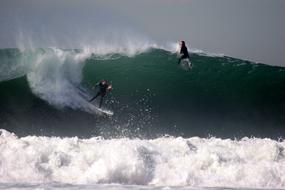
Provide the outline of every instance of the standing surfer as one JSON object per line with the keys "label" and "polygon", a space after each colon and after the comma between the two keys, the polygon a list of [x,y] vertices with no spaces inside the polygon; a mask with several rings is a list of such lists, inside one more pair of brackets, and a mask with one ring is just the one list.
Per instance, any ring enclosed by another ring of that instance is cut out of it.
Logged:
{"label": "standing surfer", "polygon": [[190,58],[189,55],[187,48],[185,44],[185,41],[180,41],[180,56],[178,62],[179,65],[182,60],[186,60],[188,64],[189,68],[192,68],[192,65],[189,59]]}
{"label": "standing surfer", "polygon": [[106,80],[102,80],[95,85],[95,88],[98,87],[99,87],[99,91],[97,93],[90,101],[90,102],[97,98],[99,96],[101,96],[99,107],[100,108],[101,108],[103,100],[103,98],[106,94],[107,92],[112,90],[112,85]]}

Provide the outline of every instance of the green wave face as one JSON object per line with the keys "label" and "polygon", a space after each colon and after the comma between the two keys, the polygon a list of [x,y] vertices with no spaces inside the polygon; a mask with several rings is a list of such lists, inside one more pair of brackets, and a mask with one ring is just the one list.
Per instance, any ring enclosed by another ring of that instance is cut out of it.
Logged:
{"label": "green wave face", "polygon": [[[212,134],[218,135],[229,134],[234,131],[237,135],[249,135],[245,131],[249,131],[254,135],[258,130],[260,134],[272,134],[280,129],[284,125],[285,79],[285,72],[284,68],[268,66],[269,65],[255,64],[250,62],[228,57],[212,57],[196,54],[192,55],[191,60],[194,66],[192,70],[186,71],[183,66],[177,65],[177,58],[174,54],[161,50],[153,50],[134,57],[126,57],[118,55],[114,55],[106,60],[101,60],[95,56],[87,60],[83,71],[84,75],[83,83],[91,86],[101,79],[106,79],[111,80],[114,88],[110,98],[113,98],[120,103],[116,104],[109,103],[112,108],[118,112],[123,107],[127,107],[119,115],[131,114],[135,113],[150,117],[155,126],[170,128],[174,129],[185,134],[201,135]],[[139,121],[135,120],[132,122],[136,123]]]}
{"label": "green wave face", "polygon": [[[285,68],[275,67],[227,57],[213,57],[201,54],[191,54],[191,61],[194,67],[189,71],[183,66],[178,64],[176,55],[167,51],[159,49],[152,49],[148,51],[131,57],[120,54],[112,54],[101,56],[92,54],[82,61],[83,67],[79,67],[75,75],[81,74],[81,80],[79,84],[71,83],[75,86],[86,89],[89,96],[95,95],[95,91],[91,88],[100,80],[105,78],[113,83],[113,91],[105,97],[104,107],[114,111],[114,116],[110,118],[103,118],[86,112],[76,107],[68,108],[59,108],[42,97],[40,93],[33,94],[30,90],[31,78],[27,72],[28,78],[24,77],[0,83],[0,110],[6,116],[2,121],[6,127],[21,134],[29,133],[35,133],[84,136],[102,135],[106,137],[121,136],[155,137],[167,134],[178,136],[205,136],[212,135],[220,137],[241,137],[245,136],[278,137],[284,137],[285,131]],[[72,81],[73,74],[68,67],[64,72],[58,72],[61,77]],[[28,95],[19,99],[19,92],[22,88]],[[67,58],[61,68],[65,68],[69,60]],[[21,109],[23,114],[14,111]],[[16,105],[12,104],[13,101],[18,101]],[[40,83],[42,87],[46,83]]]}

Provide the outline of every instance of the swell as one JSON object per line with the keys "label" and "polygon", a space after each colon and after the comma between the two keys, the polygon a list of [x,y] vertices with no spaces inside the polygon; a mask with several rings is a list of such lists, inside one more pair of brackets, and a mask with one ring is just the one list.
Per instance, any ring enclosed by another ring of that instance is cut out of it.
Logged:
{"label": "swell", "polygon": [[[113,104],[113,109],[119,111],[121,107],[128,107],[120,114],[144,113],[144,115],[150,114],[151,122],[155,127],[162,126],[182,134],[191,135],[200,135],[205,136],[209,134],[220,136],[242,136],[247,135],[276,136],[284,134],[285,92],[284,93],[285,81],[285,75],[284,68],[252,63],[251,62],[228,57],[214,57],[198,54],[192,54],[191,59],[194,66],[193,70],[187,71],[177,65],[177,59],[175,54],[164,50],[153,49],[151,51],[140,54],[133,58],[131,57],[114,55],[113,57],[107,60],[96,59],[96,56],[86,61],[86,65],[83,69],[83,83],[90,87],[98,80],[103,78],[111,80],[115,89],[112,94],[119,103],[119,105]],[[134,122],[139,121],[134,118]]]}
{"label": "swell", "polygon": [[[1,126],[15,132],[19,135],[33,134],[71,136],[85,136],[102,135],[110,138],[114,136],[137,136],[146,138],[160,136],[165,134],[189,136],[197,135],[202,136],[214,135],[221,137],[237,137],[250,136],[278,138],[284,135],[285,91],[284,93],[285,77],[284,68],[252,63],[247,61],[226,57],[208,56],[204,54],[192,54],[191,59],[195,68],[188,71],[177,65],[176,55],[168,51],[160,49],[150,49],[142,53],[130,55],[109,53],[105,54],[92,54],[92,51],[50,49],[45,49],[34,52],[24,53],[24,57],[13,56],[13,50],[10,51],[11,59],[16,57],[18,62],[9,61],[10,67],[19,65],[24,66],[22,70],[15,69],[13,80],[6,76],[6,82],[0,82]],[[104,78],[112,82],[114,89],[111,94],[106,97],[104,106],[114,111],[115,115],[108,119],[94,114],[91,105],[77,92],[78,88],[84,88],[90,97],[95,94],[92,88],[97,81]],[[16,78],[23,75],[24,70],[25,77]]]}

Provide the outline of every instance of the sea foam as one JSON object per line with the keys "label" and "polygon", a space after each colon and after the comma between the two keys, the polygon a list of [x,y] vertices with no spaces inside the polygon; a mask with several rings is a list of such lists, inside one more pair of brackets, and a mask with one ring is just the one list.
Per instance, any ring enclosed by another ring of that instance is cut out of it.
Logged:
{"label": "sea foam", "polygon": [[105,139],[98,137],[87,139],[81,139],[76,137],[70,138],[35,136],[19,137],[5,130],[1,130],[0,143],[0,183],[50,183],[87,184],[108,184],[115,183],[127,185],[177,186],[210,187],[239,187],[262,188],[285,188],[285,140],[277,141],[269,139],[251,138],[244,138],[240,140],[236,140],[213,138],[204,138],[194,137],[186,139],[181,137],[164,137],[148,140],[123,138],[119,139]]}

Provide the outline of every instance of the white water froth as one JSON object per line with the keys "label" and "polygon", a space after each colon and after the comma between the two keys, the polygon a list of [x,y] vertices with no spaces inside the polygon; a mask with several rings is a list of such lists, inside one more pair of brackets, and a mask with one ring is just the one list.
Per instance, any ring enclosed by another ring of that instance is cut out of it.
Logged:
{"label": "white water froth", "polygon": [[83,67],[83,61],[88,55],[89,57],[89,52],[84,51],[80,53],[76,53],[75,51],[66,51],[54,48],[46,49],[45,48],[44,53],[36,53],[32,63],[30,72],[26,75],[30,86],[34,94],[45,100],[50,104],[58,108],[62,108],[67,107],[74,109],[81,109],[90,112],[96,112],[96,108],[87,102],[84,98],[79,95],[76,85],[79,85],[81,78],[81,71]]}
{"label": "white water froth", "polygon": [[197,137],[187,138],[175,137],[165,137],[149,140],[123,138],[119,139],[105,139],[98,137],[88,139],[51,137],[28,136],[20,138],[6,130],[1,130],[0,143],[0,183],[46,183],[79,184],[108,184],[115,183],[127,185],[176,186],[207,187],[224,187],[277,188],[285,188],[285,141],[277,141],[269,139],[247,138],[236,140],[213,138],[206,139]]}

